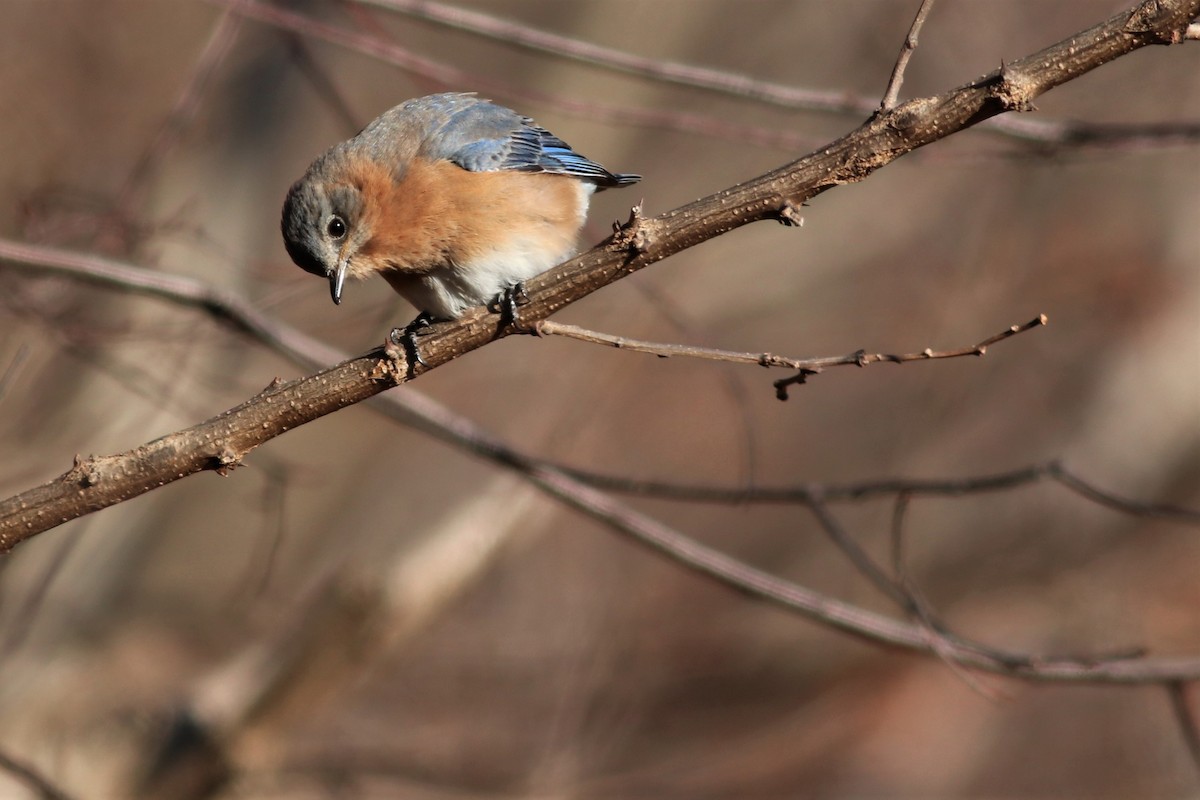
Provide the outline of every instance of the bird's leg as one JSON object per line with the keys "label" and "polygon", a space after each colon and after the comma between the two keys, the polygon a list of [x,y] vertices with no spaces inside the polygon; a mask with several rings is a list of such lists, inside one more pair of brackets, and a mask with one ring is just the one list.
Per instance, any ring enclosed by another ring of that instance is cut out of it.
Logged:
{"label": "bird's leg", "polygon": [[394,345],[403,347],[410,361],[428,368],[429,364],[423,359],[417,347],[417,337],[429,333],[435,318],[427,311],[422,311],[410,323],[403,328],[393,328],[389,335],[390,342]]}
{"label": "bird's leg", "polygon": [[504,289],[497,299],[501,314],[502,324],[507,326],[517,333],[532,333],[534,329],[525,327],[520,321],[519,306],[530,302],[530,298],[525,288],[523,280],[518,282]]}

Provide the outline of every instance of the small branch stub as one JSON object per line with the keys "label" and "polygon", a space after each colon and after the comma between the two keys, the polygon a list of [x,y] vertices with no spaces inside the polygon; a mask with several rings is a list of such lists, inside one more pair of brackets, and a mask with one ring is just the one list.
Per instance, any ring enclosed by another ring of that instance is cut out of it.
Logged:
{"label": "small branch stub", "polygon": [[64,475],[65,479],[85,488],[93,487],[100,483],[101,475],[94,456],[83,458],[77,454],[74,458],[73,467]]}
{"label": "small branch stub", "polygon": [[629,220],[624,224],[614,221],[612,245],[613,249],[625,249],[637,254],[645,253],[650,245],[650,238],[649,225],[642,213],[644,204],[640,203],[631,208]]}
{"label": "small branch stub", "polygon": [[226,445],[215,458],[215,464],[214,471],[222,477],[226,477],[235,469],[243,465],[242,457],[230,447]]}
{"label": "small branch stub", "polygon": [[796,204],[789,200],[785,200],[778,212],[777,218],[780,223],[788,227],[803,227],[804,223],[804,218],[799,213],[799,208]]}

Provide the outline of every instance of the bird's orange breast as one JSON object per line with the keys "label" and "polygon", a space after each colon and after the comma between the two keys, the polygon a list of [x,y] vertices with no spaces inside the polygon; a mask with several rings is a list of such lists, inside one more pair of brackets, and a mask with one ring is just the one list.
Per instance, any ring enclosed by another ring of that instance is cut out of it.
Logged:
{"label": "bird's orange breast", "polygon": [[587,194],[578,180],[567,176],[504,171],[472,173],[446,161],[414,160],[399,182],[380,170],[361,170],[357,181],[363,196],[364,217],[362,222],[373,233],[358,255],[368,269],[422,274],[441,268],[460,268],[499,252],[531,246],[556,253],[569,253],[585,217]]}

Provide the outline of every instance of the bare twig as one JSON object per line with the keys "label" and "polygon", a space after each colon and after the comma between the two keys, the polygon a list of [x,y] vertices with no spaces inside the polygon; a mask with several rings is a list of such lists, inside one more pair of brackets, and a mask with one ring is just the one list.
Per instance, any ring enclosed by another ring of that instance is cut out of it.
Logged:
{"label": "bare twig", "polygon": [[883,594],[894,602],[906,613],[916,614],[916,607],[904,590],[885,572],[844,528],[823,502],[815,499],[808,507],[821,528],[835,545],[858,571]]}
{"label": "bare twig", "polygon": [[[674,561],[736,589],[783,606],[846,633],[887,644],[928,653],[936,651],[924,626],[905,623],[852,606],[776,577],[717,552],[633,510],[615,504],[607,497],[572,481],[560,472],[531,465],[513,465],[563,502],[632,537],[637,542],[668,555]],[[983,648],[967,647],[944,638],[944,656],[965,667],[1037,681],[1099,683],[1161,683],[1171,680],[1194,680],[1193,675],[1200,675],[1200,659],[1158,659],[1117,657],[1113,659],[1033,658],[1018,656],[1011,659],[997,658]]]}
{"label": "bare twig", "polygon": [[849,502],[902,494],[913,496],[957,496],[1008,490],[1052,479],[1116,511],[1135,516],[1151,516],[1169,519],[1181,524],[1200,526],[1200,510],[1165,504],[1148,503],[1123,497],[1088,482],[1057,461],[1050,461],[991,475],[944,479],[899,478],[861,481],[844,484],[813,483],[789,486],[732,487],[713,485],[694,485],[614,476],[563,466],[558,467],[573,477],[594,487],[611,491],[679,501],[727,504],[810,504],[815,500],[830,502]]}
{"label": "bare twig", "polygon": [[1190,524],[1200,524],[1200,511],[1172,505],[1146,503],[1124,498],[1095,486],[1087,482],[1060,463],[1054,461],[1047,470],[1048,477],[1086,498],[1096,503],[1121,512],[1138,516],[1157,517]]}
{"label": "bare twig", "polygon": [[[928,603],[908,573],[905,555],[905,528],[904,523],[909,500],[909,493],[901,492],[895,498],[890,529],[892,564],[896,585],[904,594],[910,613],[925,626],[930,635],[930,640],[940,660],[973,691],[991,701],[996,701],[1001,696],[999,691],[959,665],[953,658],[947,643],[970,644],[978,648],[976,643],[968,643],[948,629],[934,614]],[[1001,659],[1011,659],[1012,655],[989,649],[990,654]]]}
{"label": "bare twig", "polygon": [[851,364],[861,366],[877,362],[903,363],[911,361],[956,358],[966,356],[983,356],[989,346],[1025,331],[1047,324],[1048,318],[1043,314],[1022,325],[1015,325],[971,347],[942,351],[927,349],[921,352],[898,355],[882,354],[870,354],[860,351],[850,355],[828,359],[813,359],[806,362],[798,362],[799,372],[793,376],[775,381],[776,395],[781,400],[786,400],[788,396],[788,388],[792,385],[805,383],[808,377],[818,373],[825,367]]}
{"label": "bare twig", "polygon": [[[876,362],[901,363],[984,355],[989,346],[1025,331],[1047,324],[1047,318],[1044,314],[1022,325],[1014,325],[974,346],[936,352],[931,347],[917,353],[897,354],[870,353],[860,350],[848,355],[802,359],[780,356],[769,353],[758,353],[731,351],[681,344],[652,342],[598,332],[550,320],[542,320],[533,327],[537,335],[555,335],[626,350],[651,354],[664,358],[676,356],[799,370],[806,375],[818,374],[826,368],[840,366],[864,366]],[[776,383],[788,384],[801,381],[794,377]]]}
{"label": "bare twig", "polygon": [[892,108],[896,105],[908,63],[918,44],[919,33],[933,5],[934,0],[922,0],[908,33],[902,45],[880,105],[880,109],[887,110]]}

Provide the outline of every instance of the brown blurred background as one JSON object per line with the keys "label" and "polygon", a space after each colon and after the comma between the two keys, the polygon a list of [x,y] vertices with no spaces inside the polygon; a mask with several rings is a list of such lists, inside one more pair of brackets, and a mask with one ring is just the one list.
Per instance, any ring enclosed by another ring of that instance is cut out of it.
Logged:
{"label": "brown blurred background", "polygon": [[[218,797],[1175,797],[1195,794],[1198,777],[1162,689],[1035,686],[984,675],[976,687],[939,661],[863,644],[695,576],[567,510],[501,470],[358,406],[269,442],[228,479],[202,474],[39,536],[0,563],[0,747],[80,798],[129,796],[184,710],[215,739],[231,772]],[[625,476],[745,486],[987,474],[1059,457],[1096,484],[1144,501],[1200,505],[1200,146],[1050,152],[975,129],[815,200],[800,230],[765,223],[738,230],[628,278],[560,314],[560,320],[627,336],[801,356],[961,347],[1044,312],[1051,324],[993,348],[984,359],[828,371],[779,403],[765,370],[618,352],[563,340],[511,337],[396,390],[425,393],[533,455]],[[289,264],[277,228],[282,195],[315,155],[398,101],[439,90],[475,90],[524,112],[611,169],[643,173],[640,186],[597,196],[583,244],[598,241],[639,199],[653,215],[778,166],[857,126],[863,116],[797,112],[604,71],[361,6],[300,2],[289,10],[392,43],[479,80],[445,85],[352,50],[232,16],[200,0],[7,0],[0,44],[0,236],[103,255],[222,286],[346,352],[362,352],[415,313],[380,282],[349,285],[342,307],[331,306],[325,284]],[[1006,493],[914,501],[907,524],[910,575],[957,631],[1029,654],[1099,653],[1144,645],[1155,655],[1200,655],[1200,545],[1195,528],[1116,514],[1049,483]],[[7,496],[65,471],[74,455],[118,452],[211,416],[299,369],[193,310],[0,266],[0,372],[12,376],[0,401],[0,492]],[[456,3],[628,52],[866,97],[879,97],[918,2],[542,0]],[[924,30],[901,97],[940,92],[1100,21],[1124,4],[1097,0],[940,0]],[[754,565],[856,604],[895,613],[828,542],[804,507],[702,506],[632,499],[629,504]],[[1200,118],[1200,44],[1139,51],[1039,99],[1037,119],[1140,123]],[[690,114],[792,138],[788,147],[619,122],[608,107]],[[874,555],[888,558],[890,502],[835,506],[839,519]],[[190,117],[154,146],[216,29],[221,48]],[[18,781],[0,772],[0,796],[34,796]]]}

